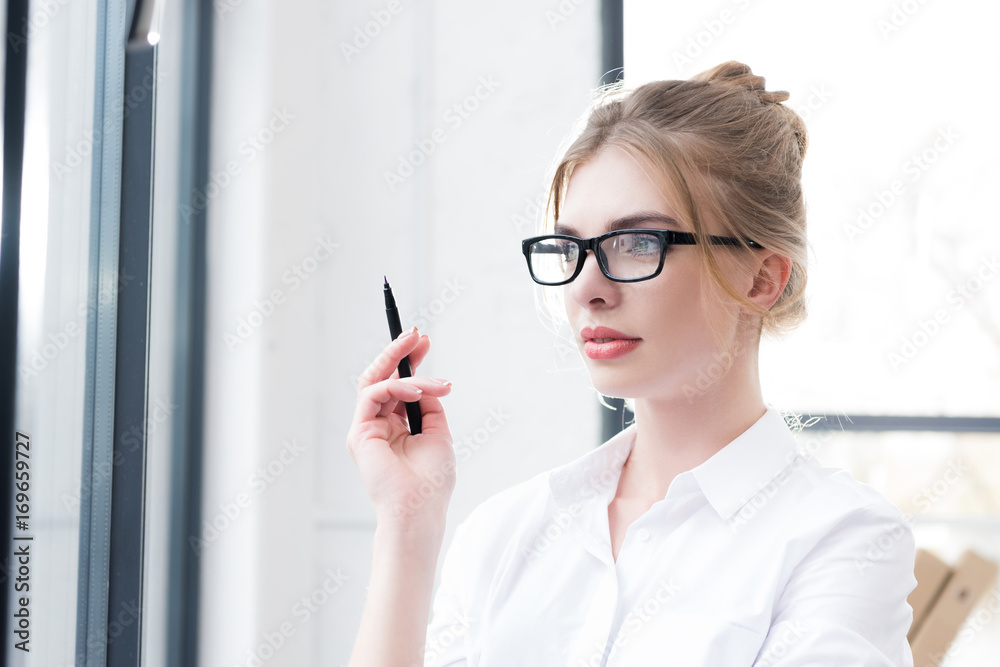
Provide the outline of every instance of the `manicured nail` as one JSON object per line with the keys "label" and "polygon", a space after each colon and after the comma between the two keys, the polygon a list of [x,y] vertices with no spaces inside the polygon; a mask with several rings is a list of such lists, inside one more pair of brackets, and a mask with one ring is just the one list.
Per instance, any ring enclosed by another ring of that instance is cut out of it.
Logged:
{"label": "manicured nail", "polygon": [[452,386],[452,382],[447,380],[435,378],[434,381],[446,386]]}
{"label": "manicured nail", "polygon": [[415,325],[413,328],[401,334],[399,337],[401,339],[409,338],[417,332],[417,328]]}

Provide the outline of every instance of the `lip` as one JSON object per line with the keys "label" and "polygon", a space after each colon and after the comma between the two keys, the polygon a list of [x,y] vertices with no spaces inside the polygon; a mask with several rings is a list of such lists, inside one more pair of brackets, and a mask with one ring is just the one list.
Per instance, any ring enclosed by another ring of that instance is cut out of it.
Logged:
{"label": "lip", "polygon": [[[584,351],[590,359],[613,359],[624,355],[633,349],[641,342],[641,338],[636,338],[610,328],[601,326],[594,328],[586,327],[581,332],[581,336],[584,340]],[[609,338],[616,339],[605,342],[594,342],[599,338]]]}
{"label": "lip", "polygon": [[586,341],[584,345],[584,350],[588,357],[592,359],[612,359],[620,357],[626,354],[636,347],[641,341],[641,339],[618,339],[602,343],[598,343],[591,340]]}
{"label": "lip", "polygon": [[581,336],[586,342],[596,338],[612,338],[626,340],[640,340],[636,337],[634,337],[604,326],[600,326],[595,328],[586,327],[581,330]]}

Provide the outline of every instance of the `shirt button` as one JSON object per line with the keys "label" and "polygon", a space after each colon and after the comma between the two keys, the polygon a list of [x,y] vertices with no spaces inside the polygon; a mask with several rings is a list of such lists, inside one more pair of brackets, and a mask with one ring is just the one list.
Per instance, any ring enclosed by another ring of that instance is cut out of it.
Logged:
{"label": "shirt button", "polygon": [[638,531],[636,536],[639,540],[645,542],[650,538],[650,533],[648,529],[643,528]]}

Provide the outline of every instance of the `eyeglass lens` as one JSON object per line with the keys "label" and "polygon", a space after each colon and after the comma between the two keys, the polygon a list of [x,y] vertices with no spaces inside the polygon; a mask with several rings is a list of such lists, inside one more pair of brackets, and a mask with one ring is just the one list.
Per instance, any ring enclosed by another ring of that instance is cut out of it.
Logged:
{"label": "eyeglass lens", "polygon": [[[626,279],[638,279],[653,275],[659,265],[663,244],[660,238],[654,235],[634,232],[613,235],[603,240],[598,248],[608,272],[615,278]],[[567,279],[575,272],[579,261],[580,247],[576,242],[567,239],[549,238],[530,245],[531,268],[536,278],[544,282],[558,283]]]}

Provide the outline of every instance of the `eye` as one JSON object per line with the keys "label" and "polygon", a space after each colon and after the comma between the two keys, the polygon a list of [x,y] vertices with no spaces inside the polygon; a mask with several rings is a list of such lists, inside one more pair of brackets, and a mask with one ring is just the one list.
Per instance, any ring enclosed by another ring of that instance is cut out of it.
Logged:
{"label": "eye", "polygon": [[640,258],[651,256],[659,257],[662,242],[658,236],[647,234],[636,233],[624,235],[621,241],[621,249],[633,257]]}
{"label": "eye", "polygon": [[564,240],[560,240],[559,244],[561,253],[563,256],[565,261],[571,262],[576,260],[579,253],[579,246],[573,242]]}

